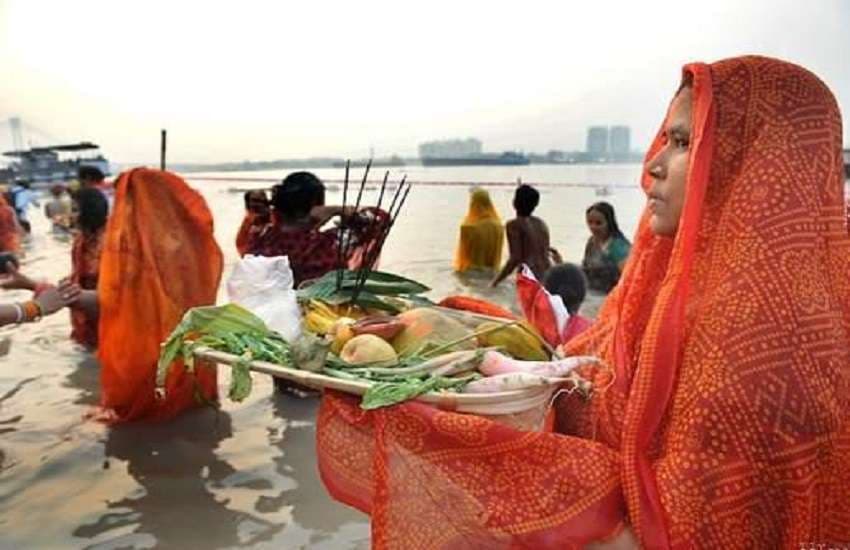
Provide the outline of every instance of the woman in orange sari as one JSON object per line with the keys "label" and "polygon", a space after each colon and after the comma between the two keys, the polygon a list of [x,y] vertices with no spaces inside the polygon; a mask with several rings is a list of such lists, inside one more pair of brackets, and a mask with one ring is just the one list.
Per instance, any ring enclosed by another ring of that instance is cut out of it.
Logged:
{"label": "woman in orange sari", "polygon": [[[102,192],[95,188],[85,188],[78,191],[74,196],[77,232],[72,245],[72,272],[69,279],[83,290],[96,290],[97,286],[100,260],[109,206],[106,198]],[[72,330],[71,336],[77,343],[92,349],[97,347],[98,321],[97,316],[89,316],[83,309],[70,307]]]}
{"label": "woman in orange sari", "polygon": [[138,168],[121,174],[116,181],[115,204],[106,227],[96,291],[82,291],[75,306],[98,318],[98,359],[101,365],[101,403],[110,421],[166,420],[186,409],[215,399],[217,392],[215,366],[196,363],[192,369],[171,368],[166,383],[164,399],[155,396],[155,375],[161,344],[191,307],[214,304],[223,266],[222,254],[213,236],[212,216],[203,198],[179,177],[169,172]]}
{"label": "woman in orange sari", "polygon": [[454,264],[455,271],[462,272],[472,269],[480,269],[494,271],[501,267],[501,260],[504,243],[504,227],[487,191],[482,188],[476,188],[471,191],[468,212],[461,225],[459,240],[455,255]]}
{"label": "woman in orange sari", "polygon": [[0,196],[0,252],[11,252],[17,254],[20,250],[20,228],[15,211],[8,203],[4,197]]}
{"label": "woman in orange sari", "polygon": [[515,432],[479,418],[438,411],[416,403],[367,415],[348,399],[329,395],[320,409],[319,457],[324,481],[333,495],[373,514],[373,542],[382,547],[529,547],[578,548],[595,541],[618,547],[675,548],[767,548],[842,547],[850,537],[850,239],[845,228],[840,115],[832,94],[812,73],[794,65],[760,56],[685,66],[682,85],[648,154],[642,183],[649,197],[621,281],[604,305],[594,326],[567,345],[568,354],[597,354],[612,368],[614,385],[585,401],[569,396],[559,407],[559,434]]}

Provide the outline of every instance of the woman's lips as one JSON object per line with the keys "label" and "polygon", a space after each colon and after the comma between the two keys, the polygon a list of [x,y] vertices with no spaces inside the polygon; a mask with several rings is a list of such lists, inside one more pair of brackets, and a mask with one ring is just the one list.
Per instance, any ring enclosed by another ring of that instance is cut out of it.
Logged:
{"label": "woman's lips", "polygon": [[657,198],[650,198],[648,202],[648,206],[651,212],[656,212],[661,205],[662,203],[661,199]]}

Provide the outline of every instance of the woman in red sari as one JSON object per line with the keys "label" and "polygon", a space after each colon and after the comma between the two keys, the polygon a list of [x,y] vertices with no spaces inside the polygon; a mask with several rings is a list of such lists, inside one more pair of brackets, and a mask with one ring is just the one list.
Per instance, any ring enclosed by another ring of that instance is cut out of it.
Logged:
{"label": "woman in red sari", "polygon": [[351,399],[330,395],[323,400],[318,433],[320,469],[331,494],[372,514],[374,544],[378,547],[580,548],[594,541],[621,547],[671,548],[762,548],[843,547],[850,538],[850,240],[845,227],[840,115],[833,95],[816,76],[794,65],[760,56],[685,66],[682,85],[648,154],[642,184],[649,197],[621,280],[604,305],[594,326],[567,345],[568,354],[596,354],[612,368],[614,385],[585,401],[571,395],[559,406],[559,434],[516,432],[488,420],[438,411],[415,402],[366,414]]}
{"label": "woman in red sari", "polygon": [[[76,193],[74,199],[77,231],[72,246],[72,270],[70,281],[76,284],[83,290],[93,290],[97,289],[100,259],[104,238],[109,205],[105,195],[97,188],[83,188]],[[80,308],[71,307],[72,338],[78,343],[91,349],[97,348],[98,330],[98,318],[89,315]]]}
{"label": "woman in red sari", "polygon": [[[362,263],[368,250],[375,245],[381,229],[388,220],[386,212],[373,208],[365,208],[355,213],[352,207],[347,207],[345,213],[340,206],[325,206],[325,185],[311,172],[295,172],[286,177],[281,184],[274,187],[272,197],[272,223],[252,239],[247,248],[248,253],[261,256],[288,256],[296,287],[303,282],[319,277],[341,266],[356,269]],[[346,256],[342,259],[338,246],[341,228],[321,229],[329,220],[344,214],[346,218],[346,239],[351,239],[351,243],[344,252]]]}

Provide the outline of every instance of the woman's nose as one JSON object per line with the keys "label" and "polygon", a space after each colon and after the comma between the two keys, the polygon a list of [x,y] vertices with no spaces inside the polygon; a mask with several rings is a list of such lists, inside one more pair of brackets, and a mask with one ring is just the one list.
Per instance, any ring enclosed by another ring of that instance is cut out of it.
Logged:
{"label": "woman's nose", "polygon": [[665,175],[664,149],[661,149],[647,164],[646,169],[648,174],[655,179],[663,179]]}

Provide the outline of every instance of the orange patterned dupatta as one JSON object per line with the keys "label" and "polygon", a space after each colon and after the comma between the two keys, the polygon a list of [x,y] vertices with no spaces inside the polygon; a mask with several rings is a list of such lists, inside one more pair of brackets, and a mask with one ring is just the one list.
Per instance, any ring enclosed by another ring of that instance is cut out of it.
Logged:
{"label": "orange patterned dupatta", "polygon": [[166,381],[166,399],[155,399],[155,372],[161,344],[190,307],[214,304],[223,266],[222,254],[213,237],[213,219],[204,199],[177,176],[168,172],[139,168],[121,174],[117,181],[114,209],[108,220],[100,267],[98,294],[100,315],[98,358],[101,364],[102,405],[120,421],[142,419],[163,421],[198,403],[198,398],[214,399],[217,394],[215,367],[196,363],[193,374],[177,367],[171,369]]}
{"label": "orange patterned dupatta", "polygon": [[[684,69],[693,76],[692,144],[685,207],[675,241],[652,235],[645,211],[623,279],[604,306],[597,324],[570,346],[570,353],[595,353],[616,364],[617,385],[583,409],[565,404],[562,426],[575,435],[595,436],[621,452],[623,486],[631,522],[646,548],[797,548],[806,543],[846,543],[850,537],[850,241],[845,230],[840,115],[832,94],[818,78],[798,66],[762,57],[743,57],[708,65],[694,64]],[[659,132],[647,159],[664,145]]]}
{"label": "orange patterned dupatta", "polygon": [[[326,485],[333,496],[372,514],[374,546],[396,548],[581,546],[616,525],[616,497],[622,493],[629,522],[646,548],[799,548],[802,543],[846,543],[850,536],[850,241],[845,228],[840,117],[834,98],[821,81],[800,67],[759,56],[685,66],[693,81],[692,136],[686,202],[676,239],[656,237],[649,229],[649,214],[644,211],[621,282],[609,297],[593,327],[569,344],[570,353],[594,353],[615,366],[616,385],[585,403],[569,397],[559,405],[559,427],[571,436],[517,432],[480,418],[436,411],[418,403],[371,413],[358,411],[355,401],[329,393],[323,398],[318,431],[319,465]],[[665,143],[660,131],[647,154],[650,159]]]}
{"label": "orange patterned dupatta", "polygon": [[[99,266],[105,231],[105,227],[93,234],[79,233],[75,236],[71,251],[72,265],[71,281],[79,285],[82,289],[93,290],[97,288]],[[90,348],[97,348],[98,324],[98,319],[89,317],[85,312],[80,309],[70,308],[71,321],[72,327],[71,338],[80,344]]]}

